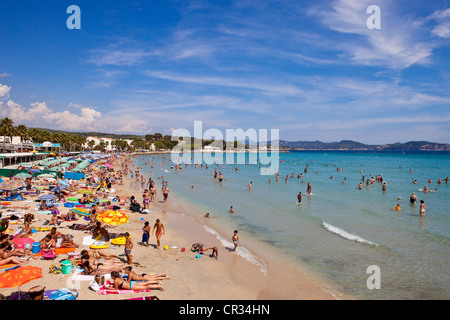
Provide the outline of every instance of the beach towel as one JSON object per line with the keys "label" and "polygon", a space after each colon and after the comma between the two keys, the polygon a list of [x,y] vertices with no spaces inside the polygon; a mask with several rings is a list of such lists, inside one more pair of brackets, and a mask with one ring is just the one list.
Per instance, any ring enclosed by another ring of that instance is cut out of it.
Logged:
{"label": "beach towel", "polygon": [[[48,250],[54,252],[55,256],[61,254],[67,254],[71,252],[75,252],[75,248],[57,248],[54,250]],[[41,252],[37,253],[36,256],[40,256],[42,251],[45,251],[46,250],[41,250]]]}
{"label": "beach towel", "polygon": [[97,292],[97,293],[105,295],[110,294],[127,294],[132,293],[147,292],[151,292],[151,289],[140,290],[136,290],[120,289],[122,290],[107,289],[103,286],[100,286],[100,288]]}
{"label": "beach towel", "polygon": [[123,299],[124,300],[161,300],[156,296],[149,296],[147,297],[139,297],[135,298]]}
{"label": "beach towel", "polygon": [[90,214],[88,210],[83,209],[79,208],[71,208],[73,209],[69,209],[76,214],[87,217],[89,217]]}

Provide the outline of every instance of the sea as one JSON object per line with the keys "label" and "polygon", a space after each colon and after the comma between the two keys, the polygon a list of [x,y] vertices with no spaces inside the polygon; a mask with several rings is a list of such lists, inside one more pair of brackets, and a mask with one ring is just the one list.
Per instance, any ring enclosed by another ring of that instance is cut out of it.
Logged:
{"label": "sea", "polygon": [[[245,154],[245,163],[238,161],[239,154],[234,154],[234,161],[227,161],[224,154],[212,154],[216,159],[224,159],[208,165],[197,160],[177,171],[170,155],[142,155],[135,158],[135,164],[146,178],[151,177],[159,187],[162,181],[167,181],[170,190],[169,201],[177,199],[189,205],[182,212],[201,220],[208,211],[210,218],[204,228],[218,238],[225,247],[232,248],[231,237],[234,230],[238,230],[241,242],[237,253],[266,272],[266,262],[250,244],[259,243],[279,253],[280,259],[287,258],[298,263],[320,280],[330,284],[336,290],[358,299],[450,299],[450,186],[444,179],[450,175],[450,153],[437,152],[391,153],[340,151],[293,151],[277,154],[279,162],[279,181],[272,175],[261,175],[266,162],[250,163],[250,153]],[[426,208],[425,217],[419,215],[419,200],[424,200]],[[223,182],[213,178],[215,169],[223,175]],[[412,205],[408,199],[413,192],[417,195],[418,201]],[[381,176],[387,190],[382,190],[382,183],[375,178]],[[308,182],[313,190],[309,196],[306,192]],[[302,202],[297,201],[298,192],[302,192]],[[422,192],[425,185],[434,192]],[[376,182],[367,184],[367,179],[373,178]],[[393,210],[399,203],[401,210]],[[235,210],[230,214],[230,205]],[[248,186],[251,181],[251,192]]]}

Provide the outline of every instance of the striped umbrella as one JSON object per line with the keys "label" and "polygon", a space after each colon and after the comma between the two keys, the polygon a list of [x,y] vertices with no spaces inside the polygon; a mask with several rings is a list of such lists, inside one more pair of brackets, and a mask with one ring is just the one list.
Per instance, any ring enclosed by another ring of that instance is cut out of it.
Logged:
{"label": "striped umbrella", "polygon": [[25,172],[21,172],[17,174],[13,177],[20,178],[27,178],[32,177],[32,175],[28,173]]}
{"label": "striped umbrella", "polygon": [[11,180],[7,181],[3,181],[0,185],[0,190],[9,190],[9,191],[18,189],[24,186],[23,182],[15,180],[11,181]]}

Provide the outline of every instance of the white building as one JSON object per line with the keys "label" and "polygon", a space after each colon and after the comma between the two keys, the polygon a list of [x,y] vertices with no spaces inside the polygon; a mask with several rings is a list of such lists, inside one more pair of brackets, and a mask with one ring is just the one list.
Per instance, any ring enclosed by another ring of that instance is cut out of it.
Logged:
{"label": "white building", "polygon": [[107,138],[89,137],[86,138],[86,143],[82,146],[87,149],[89,149],[90,148],[89,143],[89,141],[94,141],[94,143],[93,148],[94,148],[102,142],[104,143],[106,152],[107,151],[111,151],[115,150],[115,147],[113,147],[113,143],[115,140],[116,139]]}

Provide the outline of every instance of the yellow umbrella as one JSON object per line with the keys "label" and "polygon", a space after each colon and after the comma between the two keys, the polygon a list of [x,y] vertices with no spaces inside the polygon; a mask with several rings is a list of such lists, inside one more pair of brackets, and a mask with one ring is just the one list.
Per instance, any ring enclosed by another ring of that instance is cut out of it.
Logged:
{"label": "yellow umbrella", "polygon": [[123,224],[128,223],[129,216],[122,212],[120,211],[108,210],[103,212],[102,212],[97,215],[97,220],[108,225],[117,226]]}

